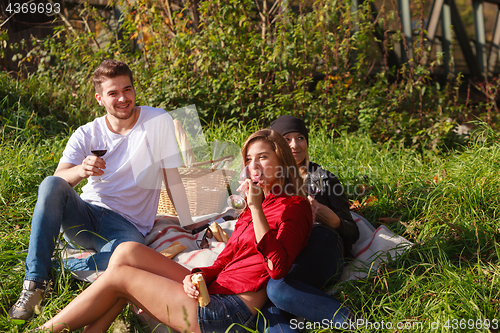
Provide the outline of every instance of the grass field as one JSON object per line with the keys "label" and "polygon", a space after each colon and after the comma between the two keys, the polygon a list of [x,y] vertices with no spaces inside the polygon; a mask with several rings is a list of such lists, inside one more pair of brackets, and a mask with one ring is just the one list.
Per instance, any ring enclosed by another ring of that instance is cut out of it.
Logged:
{"label": "grass field", "polygon": [[[497,134],[487,131],[480,143],[469,145],[462,150],[438,154],[431,152],[420,153],[400,148],[397,143],[375,144],[363,135],[345,134],[334,140],[331,135],[317,128],[310,135],[310,152],[313,160],[337,174],[348,190],[350,200],[359,202],[357,212],[377,226],[383,218],[391,218],[388,227],[416,244],[397,261],[384,265],[364,279],[343,284],[336,289],[335,295],[371,323],[360,331],[372,332],[378,327],[385,332],[497,332],[500,325],[499,245],[500,231],[500,147]],[[65,272],[54,270],[52,290],[39,316],[29,323],[15,323],[8,319],[7,312],[20,293],[24,272],[24,251],[28,246],[31,214],[36,201],[38,184],[54,171],[67,139],[67,134],[48,138],[40,137],[35,140],[19,140],[16,136],[3,140],[0,145],[0,217],[2,225],[0,232],[0,332],[22,332],[35,327],[53,315],[85,287],[85,283],[75,281]],[[254,125],[242,126],[236,130],[219,125],[206,128],[208,139],[232,140],[240,146],[246,136],[255,129]],[[130,312],[124,311],[121,318],[122,329],[116,331],[145,332],[138,321]]]}

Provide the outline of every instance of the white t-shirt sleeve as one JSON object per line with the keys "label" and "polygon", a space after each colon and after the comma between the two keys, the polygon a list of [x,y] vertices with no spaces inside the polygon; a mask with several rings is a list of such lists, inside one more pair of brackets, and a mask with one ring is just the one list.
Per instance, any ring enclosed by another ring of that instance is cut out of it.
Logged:
{"label": "white t-shirt sleeve", "polygon": [[87,157],[88,153],[88,149],[85,144],[89,141],[85,139],[86,135],[81,126],[72,134],[67,143],[62,156],[59,163],[70,163],[76,165],[80,165],[85,158]]}

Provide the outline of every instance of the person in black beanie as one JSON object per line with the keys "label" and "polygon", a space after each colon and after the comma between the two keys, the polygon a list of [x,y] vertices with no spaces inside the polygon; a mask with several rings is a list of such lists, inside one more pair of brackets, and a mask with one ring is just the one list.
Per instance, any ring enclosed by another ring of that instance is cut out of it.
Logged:
{"label": "person in black beanie", "polygon": [[271,333],[294,332],[297,328],[291,315],[302,317],[311,322],[318,322],[323,323],[325,319],[336,327],[345,328],[351,328],[354,317],[351,310],[329,294],[321,291],[327,283],[337,281],[342,275],[345,258],[350,256],[351,247],[359,237],[359,231],[350,213],[349,204],[342,185],[336,176],[322,168],[317,164],[309,161],[308,147],[309,141],[308,131],[303,121],[293,116],[283,115],[270,124],[270,128],[281,133],[288,142],[302,175],[306,189],[317,189],[308,196],[312,209],[315,223],[307,245],[295,261],[289,273],[283,278],[279,280],[270,280],[267,287],[267,291],[270,301],[262,311],[267,320],[268,327],[267,332]]}
{"label": "person in black beanie", "polygon": [[308,130],[305,125],[303,121],[295,117],[287,115],[282,115],[276,120],[271,123],[270,128],[279,132],[285,137],[288,133],[295,132],[299,133],[303,135],[306,141],[307,145],[309,144]]}

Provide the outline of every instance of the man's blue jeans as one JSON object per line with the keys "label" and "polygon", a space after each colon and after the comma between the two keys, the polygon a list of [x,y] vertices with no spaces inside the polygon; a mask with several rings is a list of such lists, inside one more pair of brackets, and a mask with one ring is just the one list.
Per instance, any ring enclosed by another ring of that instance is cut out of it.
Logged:
{"label": "man's blue jeans", "polygon": [[133,224],[117,213],[105,208],[99,207],[82,200],[69,183],[59,177],[52,176],[47,178],[40,184],[38,198],[33,215],[28,253],[26,264],[25,280],[40,282],[48,281],[52,263],[51,259],[60,230],[64,233],[64,237],[67,241],[78,244],[82,248],[95,250],[98,254],[82,259],[73,259],[65,262],[65,267],[74,270],[105,270],[107,266],[112,253],[119,244],[126,241],[135,241],[144,244],[144,237]]}
{"label": "man's blue jeans", "polygon": [[[331,295],[320,290],[329,282],[339,279],[342,275],[344,262],[344,247],[342,239],[336,231],[326,226],[317,224],[313,228],[307,245],[295,261],[289,273],[283,278],[279,280],[270,280],[267,287],[267,291],[270,301],[262,310],[269,327],[267,332],[273,333],[282,332],[295,332],[297,328],[294,322],[289,321],[293,318],[290,314],[304,318],[312,322],[325,323],[334,327],[335,323],[342,324],[347,320],[350,310]],[[263,327],[259,327],[259,331],[264,332]]]}

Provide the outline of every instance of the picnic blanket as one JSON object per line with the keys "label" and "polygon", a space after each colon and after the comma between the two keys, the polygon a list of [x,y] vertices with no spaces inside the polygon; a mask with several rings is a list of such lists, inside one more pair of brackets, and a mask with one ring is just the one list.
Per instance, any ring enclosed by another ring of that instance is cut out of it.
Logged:
{"label": "picnic blanket", "polygon": [[[354,259],[344,269],[342,281],[365,278],[372,271],[376,271],[381,263],[397,260],[397,257],[414,244],[399,235],[394,234],[387,226],[383,225],[375,229],[364,217],[351,211],[352,216],[360,231],[360,236],[358,240],[353,246],[352,252]],[[172,259],[190,269],[195,267],[211,265],[225,246],[224,242],[219,242],[214,239],[209,240],[211,246],[207,249],[199,249],[195,242],[203,237],[204,231],[194,235],[178,225],[176,216],[158,215],[153,228],[145,239],[148,246],[160,252],[176,241],[181,242],[187,248]],[[65,249],[62,253],[63,258],[80,258],[92,255],[92,251],[73,249]],[[93,282],[101,272],[89,271],[74,271],[73,274],[76,279]],[[225,221],[222,217],[215,220],[230,237],[232,233],[236,220]],[[195,220],[209,219],[219,215],[216,213],[196,218]]]}
{"label": "picnic blanket", "polygon": [[[383,225],[375,229],[364,217],[351,211],[352,216],[360,231],[360,236],[358,240],[353,246],[352,252],[354,259],[345,267],[341,280],[345,281],[365,278],[369,273],[377,270],[381,264],[395,260],[406,250],[410,248],[413,244],[402,236],[394,234],[387,226]],[[206,249],[199,249],[196,241],[202,239],[204,231],[194,235],[179,226],[175,216],[162,215],[157,217],[153,228],[146,238],[146,245],[160,252],[168,247],[174,242],[179,241],[187,248],[172,259],[189,269],[196,267],[211,265],[226,245],[214,239],[209,239],[210,247]],[[194,221],[211,218],[220,225],[229,236],[233,233],[236,220],[224,220],[224,213],[220,215],[216,213],[198,218]],[[137,313],[141,315],[148,324],[151,330],[158,333],[171,332],[166,326],[157,322],[137,308]],[[72,274],[78,279],[93,282],[102,272],[76,271]],[[65,256],[69,258],[74,257],[84,257],[90,255],[90,251],[67,250]]]}
{"label": "picnic blanket", "polygon": [[344,269],[341,280],[345,281],[365,278],[369,273],[377,270],[381,263],[389,262],[395,260],[405,251],[414,245],[402,236],[394,234],[386,225],[379,226],[376,230],[364,217],[356,213],[351,212],[352,217],[358,227],[360,234],[358,241],[353,245],[352,252],[354,259]]}

